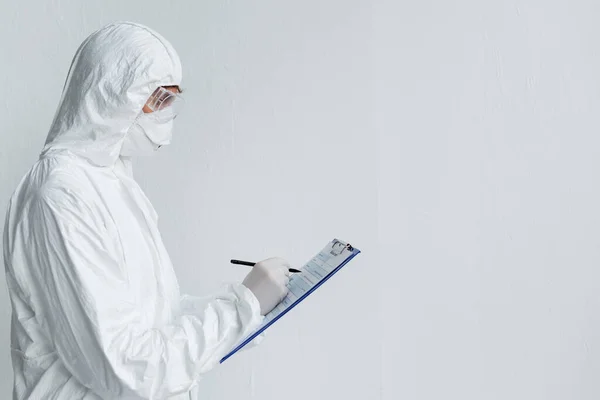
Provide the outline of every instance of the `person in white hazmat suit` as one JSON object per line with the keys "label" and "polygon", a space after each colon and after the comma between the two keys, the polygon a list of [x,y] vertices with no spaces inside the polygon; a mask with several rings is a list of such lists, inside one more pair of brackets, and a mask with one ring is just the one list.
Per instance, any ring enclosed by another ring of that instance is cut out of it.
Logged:
{"label": "person in white hazmat suit", "polygon": [[59,106],[40,157],[21,182],[10,200],[4,231],[4,257],[8,287],[13,309],[11,347],[14,376],[14,399],[70,400],[87,399],[188,399],[200,376],[217,365],[221,357],[262,322],[263,315],[275,307],[287,293],[289,263],[276,257],[257,263],[242,284],[228,286],[223,293],[207,299],[180,294],[174,271],[158,230],[156,212],[132,176],[130,156],[152,153],[170,141],[182,73],[180,61],[173,47],[157,33],[144,26],[125,22],[108,25],[89,36],[78,49],[71,66]]}

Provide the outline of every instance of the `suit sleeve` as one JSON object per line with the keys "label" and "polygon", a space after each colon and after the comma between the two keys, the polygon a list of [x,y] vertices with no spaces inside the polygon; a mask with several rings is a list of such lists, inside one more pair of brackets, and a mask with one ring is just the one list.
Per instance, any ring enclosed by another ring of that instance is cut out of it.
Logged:
{"label": "suit sleeve", "polygon": [[248,289],[241,285],[233,285],[210,300],[198,301],[183,298],[183,314],[166,326],[151,327],[144,323],[140,306],[133,298],[126,267],[120,256],[118,246],[85,203],[70,195],[56,191],[46,191],[32,203],[28,230],[32,249],[37,255],[38,276],[45,293],[46,306],[43,312],[51,338],[64,365],[78,381],[104,398],[124,396],[148,398],[165,398],[189,391],[202,374],[213,368],[232,347],[256,328],[262,321],[258,301]]}

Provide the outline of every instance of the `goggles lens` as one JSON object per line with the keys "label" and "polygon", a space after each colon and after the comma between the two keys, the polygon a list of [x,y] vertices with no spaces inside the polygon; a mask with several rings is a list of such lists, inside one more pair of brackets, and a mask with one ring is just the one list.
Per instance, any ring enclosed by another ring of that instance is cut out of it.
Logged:
{"label": "goggles lens", "polygon": [[145,105],[153,111],[147,114],[148,116],[161,122],[166,122],[175,118],[180,113],[184,106],[184,101],[181,95],[172,92],[160,86],[152,95]]}

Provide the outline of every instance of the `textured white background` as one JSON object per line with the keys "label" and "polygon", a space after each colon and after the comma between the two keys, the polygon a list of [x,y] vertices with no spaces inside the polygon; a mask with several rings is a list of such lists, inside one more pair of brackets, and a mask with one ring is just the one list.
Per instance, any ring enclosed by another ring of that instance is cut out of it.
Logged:
{"label": "textured white background", "polygon": [[[346,0],[184,1],[121,1],[88,2],[70,1],[3,2],[0,6],[0,79],[4,93],[0,111],[0,207],[4,211],[10,193],[40,151],[72,57],[80,42],[94,30],[113,20],[133,20],[154,27],[173,43],[183,60],[187,110],[177,121],[174,144],[153,158],[138,161],[135,173],[159,213],[161,229],[185,293],[208,294],[226,282],[241,280],[247,271],[227,264],[231,257],[256,259],[279,254],[300,265],[333,236],[354,242],[364,253],[272,329],[261,347],[238,355],[201,381],[200,399],[409,399],[420,400],[461,399],[583,400],[600,398],[600,271],[599,151],[600,57],[599,4],[593,1],[522,1],[428,0],[416,2]],[[10,398],[9,323],[10,309],[5,289],[0,295],[0,398]]]}

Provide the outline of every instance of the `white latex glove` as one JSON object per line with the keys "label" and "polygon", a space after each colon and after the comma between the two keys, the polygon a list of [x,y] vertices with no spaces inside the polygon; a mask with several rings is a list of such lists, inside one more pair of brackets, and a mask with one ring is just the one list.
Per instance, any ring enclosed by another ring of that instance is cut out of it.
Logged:
{"label": "white latex glove", "polygon": [[265,315],[278,305],[288,293],[289,271],[290,265],[286,260],[279,258],[270,258],[257,263],[246,277],[242,283],[246,287],[251,290],[260,303],[261,311],[261,315]]}

